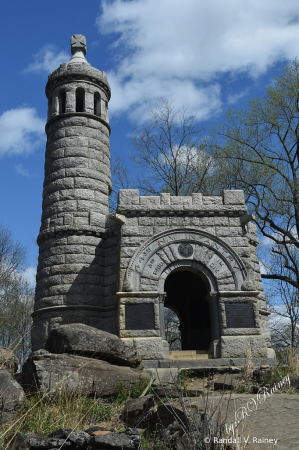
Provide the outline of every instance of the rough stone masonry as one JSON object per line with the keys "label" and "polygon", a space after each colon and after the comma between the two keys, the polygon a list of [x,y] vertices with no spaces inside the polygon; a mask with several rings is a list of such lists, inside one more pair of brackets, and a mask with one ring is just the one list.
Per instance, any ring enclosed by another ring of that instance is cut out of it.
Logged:
{"label": "rough stone masonry", "polygon": [[111,189],[108,104],[111,94],[106,74],[92,67],[86,60],[86,38],[80,34],[71,37],[72,58],[50,74],[46,87],[48,102],[47,138],[41,226],[38,238],[39,256],[32,342],[34,351],[44,349],[50,332],[65,324],[83,324],[119,336],[125,344],[133,345],[149,367],[169,358],[169,346],[165,338],[164,323],[164,305],[175,311],[180,320],[182,351],[208,352],[213,359],[245,358],[249,349],[255,358],[275,358],[270,336],[267,310],[256,249],[258,242],[255,225],[251,222],[252,216],[248,215],[242,190],[224,190],[221,196],[205,197],[199,193],[178,197],[163,192],[158,196],[140,196],[137,189],[120,189],[117,211],[109,214],[109,196]]}

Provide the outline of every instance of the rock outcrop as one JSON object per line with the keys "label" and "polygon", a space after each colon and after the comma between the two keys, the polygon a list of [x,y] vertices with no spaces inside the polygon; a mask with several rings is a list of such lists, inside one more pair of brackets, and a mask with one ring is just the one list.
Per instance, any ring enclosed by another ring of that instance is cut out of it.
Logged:
{"label": "rock outcrop", "polygon": [[148,423],[155,410],[155,403],[153,395],[149,395],[135,399],[128,399],[123,410],[121,415],[124,422],[127,426],[131,426],[140,428],[144,428],[148,426]]}
{"label": "rock outcrop", "polygon": [[23,368],[24,381],[28,384],[36,387],[43,393],[55,394],[58,392],[78,392],[83,395],[95,395],[101,397],[107,397],[115,395],[119,381],[123,383],[124,388],[128,388],[133,383],[137,383],[141,376],[150,378],[148,374],[138,369],[133,369],[128,367],[112,365],[105,361],[76,355],[66,354],[54,354],[50,353],[45,350],[41,350],[31,353]]}
{"label": "rock outcrop", "polygon": [[117,336],[97,329],[83,324],[67,324],[61,326],[57,329],[51,331],[46,344],[46,350],[54,354],[67,353],[104,360],[113,364],[131,367],[136,367],[140,364],[141,359],[133,346],[125,345],[123,341]]}
{"label": "rock outcrop", "polygon": [[99,435],[93,435],[83,431],[73,431],[70,429],[64,429],[58,430],[47,437],[37,436],[38,435],[17,433],[13,441],[10,442],[9,450],[34,450],[63,449],[74,450],[90,448],[100,449],[129,450],[142,450],[141,441],[139,430],[133,428],[129,428],[124,431],[119,433],[115,432],[109,432]]}
{"label": "rock outcrop", "polygon": [[25,398],[25,394],[22,387],[19,384],[8,371],[4,370],[0,370],[0,424],[8,422],[14,418],[17,411],[23,405]]}

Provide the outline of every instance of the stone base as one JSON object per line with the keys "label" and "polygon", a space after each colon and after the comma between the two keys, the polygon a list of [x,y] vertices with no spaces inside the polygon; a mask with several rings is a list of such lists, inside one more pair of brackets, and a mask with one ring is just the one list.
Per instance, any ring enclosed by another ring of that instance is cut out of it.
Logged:
{"label": "stone base", "polygon": [[[221,367],[228,367],[232,366],[243,367],[246,362],[246,358],[219,358],[217,359],[195,360],[172,360],[168,359],[156,360],[142,360],[145,369],[150,368],[156,369],[161,368],[196,369],[196,368],[205,369]],[[275,366],[277,363],[276,358],[260,357],[258,358],[252,358],[252,364],[256,367],[264,365],[268,365]]]}
{"label": "stone base", "polygon": [[268,349],[264,337],[261,335],[246,335],[242,336],[238,335],[239,336],[221,336],[221,358],[243,358],[247,356],[248,352],[250,352],[252,357],[261,358],[268,357]]}
{"label": "stone base", "polygon": [[140,357],[141,356],[142,360],[151,360],[155,359],[160,360],[167,358],[169,358],[169,346],[168,342],[160,337],[138,337],[134,338],[122,338],[122,341],[127,345],[133,346]]}

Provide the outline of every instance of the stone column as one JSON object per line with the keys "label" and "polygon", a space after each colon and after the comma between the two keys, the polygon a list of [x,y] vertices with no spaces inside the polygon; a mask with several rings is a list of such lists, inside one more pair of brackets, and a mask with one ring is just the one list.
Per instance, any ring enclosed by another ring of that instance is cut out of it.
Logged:
{"label": "stone column", "polygon": [[221,334],[220,329],[219,312],[218,303],[218,294],[215,292],[211,292],[206,296],[207,300],[209,303],[210,314],[211,320],[212,336],[212,340],[210,346],[210,350],[213,354],[214,359],[215,358],[219,358],[220,356],[220,338]]}
{"label": "stone column", "polygon": [[212,292],[207,295],[207,300],[209,303],[210,315],[212,323],[212,339],[219,339],[221,334],[220,333],[219,311],[218,304],[218,295],[216,292]]}
{"label": "stone column", "polygon": [[165,330],[165,322],[164,309],[164,305],[165,299],[167,294],[165,293],[159,295],[159,313],[160,331],[160,337],[161,335],[162,339],[166,339]]}

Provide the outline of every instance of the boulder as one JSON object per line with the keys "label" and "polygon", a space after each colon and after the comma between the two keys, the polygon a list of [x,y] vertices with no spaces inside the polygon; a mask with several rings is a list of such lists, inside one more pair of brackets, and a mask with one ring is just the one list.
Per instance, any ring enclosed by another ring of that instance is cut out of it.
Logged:
{"label": "boulder", "polygon": [[291,387],[292,387],[297,390],[299,390],[299,377],[291,379]]}
{"label": "boulder", "polygon": [[184,429],[178,422],[174,421],[172,424],[168,425],[168,427],[160,429],[155,433],[154,437],[154,441],[153,450],[160,450],[162,445],[164,450],[175,450],[196,449],[196,447],[191,445],[190,441],[184,433]]}
{"label": "boulder", "polygon": [[[139,431],[136,429],[130,428],[120,433],[112,432],[102,435],[92,436],[82,431],[77,432],[65,429],[59,430],[46,437],[40,437],[34,436],[29,438],[28,445],[28,449],[33,450],[41,450],[60,449],[60,448],[72,450],[81,449],[83,450],[87,448],[123,450],[142,450],[141,443],[141,437]],[[21,450],[19,447],[19,449],[15,448],[15,450]]]}
{"label": "boulder", "polygon": [[127,367],[112,365],[105,361],[75,355],[65,354],[52,354],[43,349],[30,354],[23,368],[24,383],[36,387],[43,393],[47,393],[54,395],[59,392],[77,392],[83,395],[95,395],[99,397],[109,397],[115,395],[117,391],[117,383],[122,382],[125,389],[130,387],[130,385],[139,382],[141,375],[145,378],[150,376],[146,373],[139,369],[134,369]]}
{"label": "boulder", "polygon": [[135,399],[128,399],[123,410],[121,415],[123,420],[127,426],[136,426],[139,428],[143,428],[147,426],[150,419],[154,411],[155,407],[154,396],[152,395],[149,395]]}
{"label": "boulder", "polygon": [[31,437],[36,436],[42,437],[43,432],[39,431],[36,433],[31,433],[31,432],[24,434],[20,432],[18,432],[6,438],[6,441],[8,445],[8,449],[11,450],[28,450],[29,448],[29,442]]}
{"label": "boulder", "polygon": [[[169,404],[168,402],[158,405],[156,412],[152,415],[151,420],[147,429],[150,434],[167,427],[172,424],[175,420],[179,422],[183,427],[187,427],[188,423],[188,418],[186,415],[186,408],[183,408],[180,401],[171,401],[171,399]],[[190,401],[190,399],[187,400]]]}
{"label": "boulder", "polygon": [[25,394],[23,388],[19,384],[8,371],[4,370],[0,370],[0,424],[8,422],[14,418],[16,412],[23,404],[25,400]]}
{"label": "boulder", "polygon": [[216,380],[211,382],[211,386],[213,386],[215,390],[233,390],[241,379],[241,375],[237,374],[232,374],[234,375],[228,374],[221,374]]}
{"label": "boulder", "polygon": [[133,346],[125,345],[123,341],[117,336],[83,324],[67,324],[61,326],[57,329],[52,330],[48,338],[45,349],[54,354],[67,353],[76,354],[80,356],[90,357],[107,361],[114,364],[131,367],[137,367],[141,362],[141,358],[138,354]]}
{"label": "boulder", "polygon": [[99,435],[91,437],[89,444],[90,447],[98,449],[102,449],[127,450],[142,450],[141,443],[141,438],[139,430],[133,428],[129,428],[123,432],[117,433],[110,433],[103,435]]}
{"label": "boulder", "polygon": [[5,347],[0,347],[0,370],[6,370],[13,374],[17,371],[18,367],[18,360],[17,358],[11,350]]}

